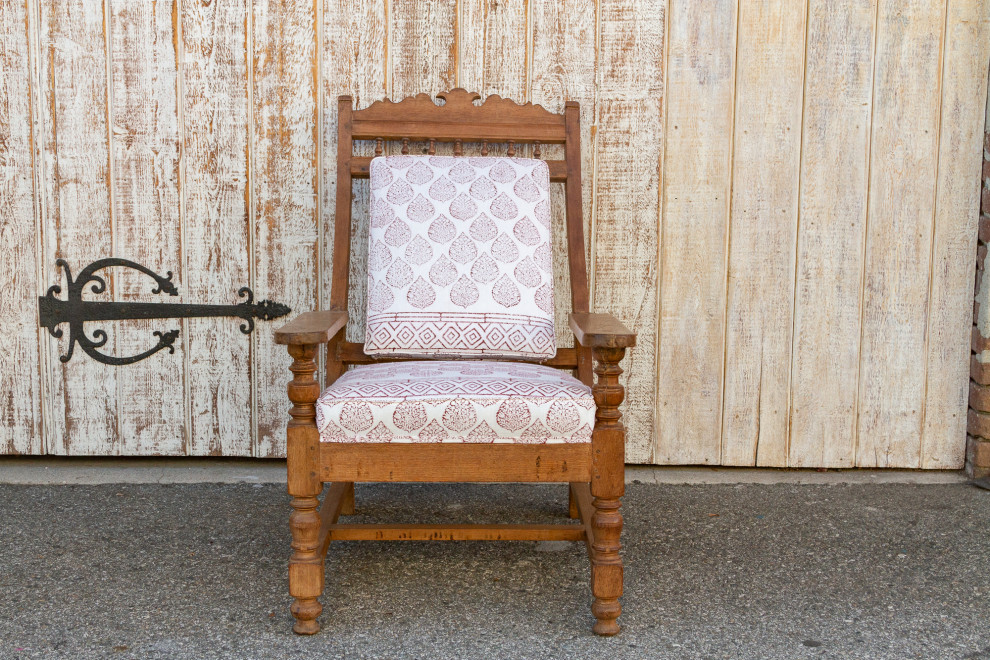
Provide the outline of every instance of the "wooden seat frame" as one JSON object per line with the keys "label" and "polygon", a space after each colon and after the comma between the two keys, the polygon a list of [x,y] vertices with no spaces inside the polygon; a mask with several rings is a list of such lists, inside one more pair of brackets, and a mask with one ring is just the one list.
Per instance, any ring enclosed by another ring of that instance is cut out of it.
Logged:
{"label": "wooden seat frame", "polygon": [[[330,311],[304,313],[275,333],[276,342],[287,345],[293,359],[288,394],[292,404],[287,433],[288,492],[292,496],[290,522],[293,552],[289,561],[289,583],[296,634],[318,633],[326,553],[332,540],[584,540],[590,558],[595,632],[601,635],[617,634],[622,580],[620,499],[624,492],[624,432],[618,408],[624,397],[619,364],[627,348],[635,345],[635,335],[611,315],[590,313],[582,214],[579,106],[569,101],[560,115],[530,103],[523,105],[493,95],[477,106],[479,95],[459,89],[437,95],[446,102],[439,106],[425,93],[396,103],[385,100],[355,112],[350,95],[339,97],[337,188]],[[592,442],[579,444],[455,444],[321,443],[315,419],[315,404],[321,392],[316,376],[318,347],[326,346],[326,385],[330,385],[350,366],[393,360],[365,356],[362,344],[345,341],[349,284],[353,180],[368,177],[370,158],[353,155],[355,140],[375,141],[375,154],[382,154],[384,142],[402,142],[402,153],[408,153],[410,141],[429,142],[428,153],[435,153],[436,142],[453,143],[453,156],[462,156],[462,143],[481,143],[481,155],[487,155],[489,142],[506,143],[511,157],[517,144],[533,144],[533,156],[540,157],[542,144],[563,144],[564,160],[547,160],[552,181],[565,183],[567,242],[572,311],[568,322],[575,336],[575,348],[561,348],[543,364],[572,371],[592,389],[597,408]],[[339,516],[354,513],[354,482],[569,482],[569,515],[581,522],[555,525],[359,525],[338,523]],[[321,507],[318,497],[328,482],[330,486]],[[593,384],[592,358],[597,379]]]}

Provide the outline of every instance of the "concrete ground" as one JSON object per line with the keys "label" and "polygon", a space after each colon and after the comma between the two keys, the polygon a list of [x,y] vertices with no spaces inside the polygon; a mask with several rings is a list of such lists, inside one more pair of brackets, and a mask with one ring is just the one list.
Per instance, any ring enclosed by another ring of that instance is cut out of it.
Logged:
{"label": "concrete ground", "polygon": [[[330,546],[321,634],[305,638],[292,635],[286,575],[288,504],[283,485],[263,483],[0,485],[0,658],[373,658],[945,658],[990,659],[990,492],[967,485],[957,474],[935,483],[852,483],[846,478],[824,483],[663,483],[662,472],[641,472],[624,497],[626,582],[622,634],[609,640],[592,636],[587,556],[582,545],[562,543],[338,543]],[[358,485],[358,514],[347,521],[553,521],[566,516],[566,486]]]}

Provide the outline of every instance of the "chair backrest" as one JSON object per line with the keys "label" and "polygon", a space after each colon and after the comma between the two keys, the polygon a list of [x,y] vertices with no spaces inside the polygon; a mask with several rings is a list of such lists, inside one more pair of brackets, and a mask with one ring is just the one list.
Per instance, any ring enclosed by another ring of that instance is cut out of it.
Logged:
{"label": "chair backrest", "polygon": [[[583,235],[579,107],[576,102],[566,102],[563,114],[555,114],[532,102],[522,105],[495,95],[476,105],[481,96],[459,88],[436,95],[446,103],[438,105],[425,93],[396,102],[383,100],[355,112],[351,96],[340,96],[338,104],[337,188],[331,293],[331,309],[346,310],[348,306],[353,189],[353,179],[368,178],[371,158],[354,155],[354,141],[375,141],[375,155],[383,155],[387,141],[402,143],[402,153],[409,154],[409,142],[429,142],[428,153],[434,153],[436,142],[453,143],[453,156],[462,156],[463,143],[481,143],[481,155],[486,155],[490,144],[507,144],[507,155],[513,156],[517,145],[533,144],[533,157],[541,157],[541,145],[563,144],[564,160],[547,160],[551,183],[564,183],[568,260],[572,311],[589,312],[588,279]],[[590,383],[590,356],[585,348],[561,349],[544,363],[563,368],[577,369],[580,379]],[[337,351],[343,363],[379,362],[395,358],[376,358],[364,355],[361,344],[343,342]]]}

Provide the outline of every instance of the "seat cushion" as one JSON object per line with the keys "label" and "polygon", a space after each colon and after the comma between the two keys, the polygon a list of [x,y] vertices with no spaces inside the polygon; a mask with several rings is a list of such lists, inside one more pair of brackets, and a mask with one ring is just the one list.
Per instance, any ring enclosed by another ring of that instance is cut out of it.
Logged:
{"label": "seat cushion", "polygon": [[595,415],[595,405],[590,388],[567,373],[544,365],[487,361],[414,361],[359,366],[347,372],[323,392],[317,403],[317,422],[323,442],[534,443],[570,443],[590,441]]}
{"label": "seat cushion", "polygon": [[370,355],[402,355],[420,357],[503,357],[541,359],[555,354],[554,309],[548,167],[544,160],[492,157],[389,156],[373,158],[370,165],[371,197],[365,352]]}

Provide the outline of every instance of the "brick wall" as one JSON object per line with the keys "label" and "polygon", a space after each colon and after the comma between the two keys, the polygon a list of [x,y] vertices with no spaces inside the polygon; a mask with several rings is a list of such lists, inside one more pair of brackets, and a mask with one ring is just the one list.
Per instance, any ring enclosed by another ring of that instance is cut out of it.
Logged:
{"label": "brick wall", "polygon": [[987,260],[990,241],[990,97],[988,97],[986,130],[984,144],[981,197],[977,259],[976,289],[972,343],[970,398],[966,468],[969,474],[976,477],[990,476],[990,264]]}

